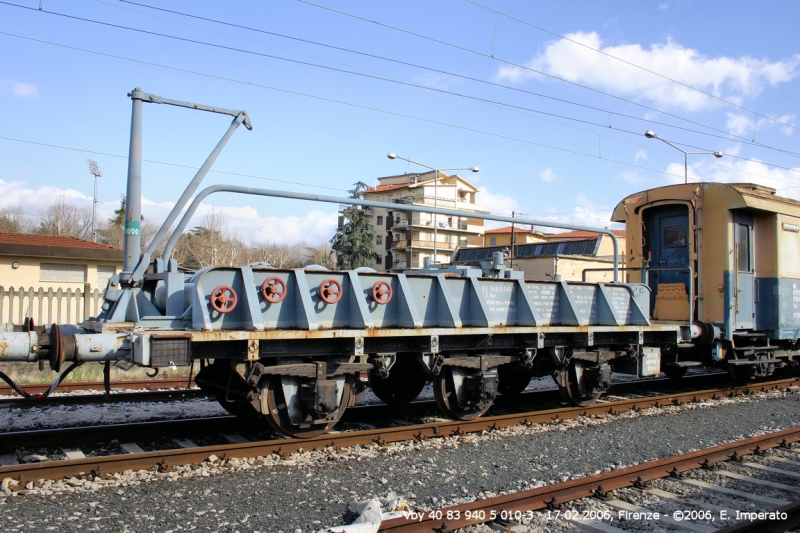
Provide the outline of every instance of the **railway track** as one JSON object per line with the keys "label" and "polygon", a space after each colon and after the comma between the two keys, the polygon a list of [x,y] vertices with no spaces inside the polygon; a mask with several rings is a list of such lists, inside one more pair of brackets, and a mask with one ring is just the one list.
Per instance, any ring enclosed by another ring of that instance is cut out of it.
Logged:
{"label": "railway track", "polygon": [[[179,438],[192,437],[198,433],[198,428],[202,428],[203,433],[215,433],[222,432],[233,433],[261,428],[251,420],[226,415],[161,421],[128,422],[120,424],[84,425],[58,428],[11,431],[0,431],[0,451],[10,451],[17,448],[40,446],[43,442],[55,448],[89,442],[138,438]],[[372,422],[379,426],[381,421],[400,421],[439,416],[434,401],[420,400],[405,406],[394,407],[383,404],[369,404],[352,406],[342,418],[343,426],[351,426],[356,429]],[[699,389],[692,387],[701,384],[705,386],[714,381],[703,376],[685,377],[677,391],[675,382],[668,379],[622,382],[615,384],[609,392],[611,398],[621,399],[618,395],[640,397],[642,384],[648,386],[645,395],[654,395],[665,392],[674,393],[688,393]],[[529,406],[540,408],[555,408],[563,403],[558,390],[537,390],[510,397],[500,396],[489,414],[505,414],[519,412]],[[721,384],[725,384],[725,373],[714,377]],[[265,432],[271,431],[264,425]],[[31,405],[41,405],[37,402]],[[407,421],[404,425],[412,424]]]}
{"label": "railway track", "polygon": [[[91,428],[73,429],[72,437],[63,442],[94,441],[112,438],[118,440],[121,453],[97,457],[86,457],[77,449],[69,459],[34,463],[0,465],[0,479],[13,478],[23,485],[42,479],[55,479],[74,476],[89,476],[95,478],[130,469],[135,470],[156,468],[165,473],[176,466],[201,463],[212,455],[223,458],[242,458],[264,456],[275,454],[286,455],[302,450],[316,450],[331,447],[335,449],[359,445],[384,444],[402,441],[419,440],[505,428],[521,424],[545,423],[585,416],[613,414],[634,410],[693,402],[791,387],[799,383],[794,378],[770,382],[736,387],[720,387],[698,391],[681,392],[598,403],[588,407],[563,407],[538,411],[506,414],[484,417],[469,421],[442,420],[421,424],[400,424],[378,429],[330,433],[309,439],[278,439],[249,441],[235,432],[242,422],[230,417],[221,417],[217,420],[195,420],[185,423],[196,430],[201,424],[220,424],[215,429],[225,433],[225,442],[201,445],[184,437],[177,438],[172,449],[146,451],[132,440],[125,443],[125,436],[113,436],[113,430],[103,435],[93,434]],[[0,442],[0,448],[7,450],[20,443],[50,441],[55,433],[42,432],[38,434],[6,434]],[[173,421],[150,425],[150,428],[171,427],[173,432],[178,425]],[[142,438],[145,430],[140,426],[128,432],[131,437]],[[13,464],[14,459],[7,456],[1,459]]]}
{"label": "railway track", "polygon": [[[800,426],[787,430],[713,447],[694,452],[569,481],[429,511],[384,521],[378,531],[386,533],[447,533],[471,525],[492,523],[498,531],[527,531],[526,527],[514,528],[521,522],[536,523],[604,533],[618,533],[630,529],[650,529],[654,526],[682,531],[705,533],[716,531],[728,533],[751,531],[782,531],[800,525],[800,453],[792,444],[800,440]],[[703,492],[725,497],[728,505],[718,505],[703,499]],[[784,494],[783,498],[756,494],[752,487],[769,489]],[[720,529],[714,525],[738,519],[742,522]],[[663,479],[669,480],[666,491],[652,482]],[[792,451],[786,455],[766,451],[775,448]],[[673,510],[665,513],[661,502],[668,502]],[[723,486],[724,480],[733,480],[736,487]],[[759,512],[766,513],[762,519],[749,520]],[[630,501],[649,501],[648,505],[639,505]],[[747,455],[758,460],[745,461]]]}
{"label": "railway track", "polygon": [[[0,386],[0,406],[9,407],[20,407],[50,405],[74,405],[84,403],[104,402],[109,403],[132,402],[163,401],[201,397],[206,395],[185,378],[179,379],[135,380],[116,381],[111,383],[111,394],[105,394],[103,382],[81,382],[63,383],[59,385],[54,394],[41,399],[29,400],[20,397],[13,388],[7,385]],[[42,384],[33,384],[22,387],[30,394],[44,394],[51,386]],[[67,394],[78,392],[86,394]]]}

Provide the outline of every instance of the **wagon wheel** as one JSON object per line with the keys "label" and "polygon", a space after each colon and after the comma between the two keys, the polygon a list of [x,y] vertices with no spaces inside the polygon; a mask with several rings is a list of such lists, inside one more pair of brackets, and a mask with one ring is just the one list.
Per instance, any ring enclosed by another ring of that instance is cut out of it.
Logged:
{"label": "wagon wheel", "polygon": [[525,391],[533,376],[533,371],[512,364],[498,366],[498,392],[506,396],[518,395]]}
{"label": "wagon wheel", "polygon": [[466,388],[464,378],[468,376],[464,369],[445,366],[434,380],[434,395],[436,403],[441,412],[451,418],[459,420],[472,420],[481,416],[491,407],[492,401],[477,403],[470,401],[466,396]]}
{"label": "wagon wheel", "polygon": [[240,417],[250,418],[261,415],[247,398],[249,388],[241,375],[232,368],[229,360],[223,359],[216,359],[213,363],[205,366],[195,377],[195,383],[206,393],[213,396],[219,403],[221,407],[231,414]]}
{"label": "wagon wheel", "polygon": [[[271,376],[267,387],[261,390],[261,398],[262,410],[267,420],[274,430],[283,435],[292,438],[311,438],[323,434],[332,429],[341,418],[350,402],[353,386],[353,376],[347,376],[344,382],[344,388],[338,409],[329,421],[315,424],[310,421],[305,421],[298,423],[293,422],[290,417],[289,410],[285,396],[283,382],[284,377],[278,376]],[[298,401],[296,397],[291,399],[294,402]]]}
{"label": "wagon wheel", "polygon": [[574,359],[570,359],[566,367],[554,376],[560,392],[563,399],[575,406],[584,407],[594,404],[600,397],[603,392],[596,392],[588,386],[584,373],[585,367],[582,361]]}
{"label": "wagon wheel", "polygon": [[667,377],[671,380],[676,381],[682,379],[687,372],[687,368],[683,367],[667,366],[663,368],[663,371]]}
{"label": "wagon wheel", "polygon": [[377,397],[385,403],[392,406],[400,406],[408,404],[418,397],[425,385],[427,380],[421,367],[412,356],[398,356],[387,377],[382,379],[374,369],[369,372],[369,384],[372,391]]}

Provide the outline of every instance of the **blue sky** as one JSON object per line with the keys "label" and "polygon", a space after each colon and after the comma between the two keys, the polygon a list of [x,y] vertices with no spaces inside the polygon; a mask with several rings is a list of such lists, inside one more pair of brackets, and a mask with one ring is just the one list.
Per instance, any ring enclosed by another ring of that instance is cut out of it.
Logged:
{"label": "blue sky", "polygon": [[[255,129],[237,131],[213,169],[203,184],[225,183],[343,196],[352,183],[421,168],[385,158],[389,151],[439,168],[480,166],[482,172],[465,176],[481,188],[479,201],[487,211],[507,215],[514,211],[538,218],[591,225],[607,225],[611,209],[622,197],[639,190],[683,181],[683,153],[642,134],[648,129],[688,151],[722,151],[727,157],[690,156],[690,180],[765,183],[786,196],[800,198],[799,104],[800,44],[795,28],[800,2],[634,1],[629,2],[468,0],[404,1],[276,0],[260,2],[73,0],[3,0],[0,8],[0,207],[19,204],[32,216],[59,194],[77,204],[90,205],[93,181],[86,167],[86,157],[96,160],[104,172],[99,191],[101,216],[109,216],[125,189],[131,105],[126,93],[135,87],[165,97],[248,111]],[[153,221],[164,216],[198,167],[227,128],[230,118],[165,106],[145,105],[144,178],[144,214]],[[246,241],[320,242],[331,237],[336,223],[335,206],[218,194],[209,198],[203,211],[220,210]]]}

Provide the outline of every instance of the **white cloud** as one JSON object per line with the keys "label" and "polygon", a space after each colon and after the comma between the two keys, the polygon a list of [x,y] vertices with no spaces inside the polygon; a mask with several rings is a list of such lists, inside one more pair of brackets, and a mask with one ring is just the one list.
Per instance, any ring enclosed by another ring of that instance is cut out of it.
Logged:
{"label": "white cloud", "polygon": [[[478,202],[482,209],[491,213],[510,217],[514,211],[519,211],[519,204],[513,197],[499,193],[491,193],[484,187],[480,187],[478,193],[477,198]],[[509,224],[501,222],[485,221],[485,227],[489,229],[508,226]]]}
{"label": "white cloud", "polygon": [[[689,181],[695,181],[731,183],[754,183],[777,189],[777,195],[800,200],[800,167],[790,170],[775,168],[756,160],[723,159],[719,164],[715,164],[715,159],[711,157],[710,161],[702,160],[690,161],[688,171]],[[682,177],[684,173],[683,165],[678,163],[672,163],[664,170]],[[665,183],[674,184],[683,180],[672,177],[672,179],[665,179]]]}
{"label": "white cloud", "polygon": [[550,167],[548,167],[538,175],[542,181],[549,182],[555,181],[559,178]]}
{"label": "white cloud", "polygon": [[[200,223],[204,215],[214,212],[224,214],[229,227],[238,233],[246,243],[265,242],[280,244],[295,244],[304,243],[315,244],[331,239],[336,229],[338,217],[335,212],[310,211],[302,216],[262,216],[256,208],[249,206],[230,206],[201,203],[188,226],[189,230]],[[25,186],[25,181],[7,181],[0,179],[0,208],[11,206],[20,205],[28,216],[35,217],[39,210],[47,207],[55,197],[63,197],[72,204],[91,207],[91,197],[72,189],[62,189],[52,186],[44,186],[34,189]],[[144,217],[149,220],[162,222],[174,206],[174,202],[154,202],[142,197],[142,209]],[[109,202],[98,202],[98,219],[106,219],[111,217],[114,209],[119,208],[119,200]]]}
{"label": "white cloud", "polygon": [[72,203],[79,204],[85,203],[91,205],[92,198],[80,192],[73,189],[60,189],[54,186],[43,186],[35,190],[25,186],[25,181],[7,181],[0,179],[0,208],[17,205],[21,205],[26,213],[33,215],[41,209],[49,205],[56,196],[66,197],[66,199]]}
{"label": "white cloud", "polygon": [[658,5],[658,10],[663,11],[668,9],[670,5],[671,2],[665,2]]}
{"label": "white cloud", "polygon": [[635,161],[639,161],[641,159],[647,159],[647,154],[645,150],[640,150],[635,153]]}
{"label": "white cloud", "polygon": [[0,80],[0,91],[9,91],[16,96],[24,98],[33,98],[37,96],[39,91],[36,86],[13,80]]}
{"label": "white cloud", "polygon": [[[758,95],[763,88],[792,80],[799,74],[800,54],[786,60],[772,62],[745,56],[737,58],[725,57],[708,57],[693,49],[684,47],[670,39],[665,43],[653,44],[646,48],[639,44],[627,44],[603,47],[601,37],[595,32],[575,32],[566,37],[702,90],[735,102]],[[678,108],[694,111],[717,107],[721,102],[670,81],[563,39],[549,42],[526,66],[532,69],[616,94],[646,99],[664,108]],[[520,83],[530,78],[543,79],[541,75],[518,67],[502,66],[494,79]]]}

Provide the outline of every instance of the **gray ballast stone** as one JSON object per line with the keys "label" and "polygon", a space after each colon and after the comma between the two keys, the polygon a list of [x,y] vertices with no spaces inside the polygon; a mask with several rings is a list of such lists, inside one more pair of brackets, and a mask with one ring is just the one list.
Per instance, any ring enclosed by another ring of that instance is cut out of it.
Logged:
{"label": "gray ballast stone", "polygon": [[58,482],[61,488],[34,495],[0,496],[0,531],[85,531],[176,532],[188,530],[230,532],[308,532],[340,524],[349,504],[374,498],[398,497],[407,499],[413,509],[435,508],[634,464],[659,459],[747,437],[796,426],[800,420],[800,394],[776,392],[691,405],[527,428],[522,426],[501,431],[413,443],[295,454],[282,461],[277,459],[217,461],[163,475],[141,472],[121,476],[116,486],[95,490],[106,480]]}

